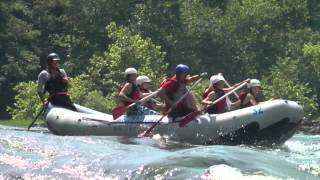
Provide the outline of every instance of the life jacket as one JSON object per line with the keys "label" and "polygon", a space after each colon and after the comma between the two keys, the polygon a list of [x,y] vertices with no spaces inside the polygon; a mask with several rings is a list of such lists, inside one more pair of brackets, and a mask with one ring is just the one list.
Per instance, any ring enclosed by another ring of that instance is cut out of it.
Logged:
{"label": "life jacket", "polygon": [[[225,98],[221,100],[208,108],[207,112],[210,114],[217,114],[225,112],[226,108],[226,98]],[[215,99],[218,99],[223,96],[225,95],[224,91],[219,91],[218,94],[219,92],[218,98]]]}
{"label": "life jacket", "polygon": [[[140,98],[140,93],[138,88],[137,85],[136,85],[133,83],[129,82],[131,85],[132,83],[132,89],[130,93],[126,95],[130,98],[134,100],[139,100]],[[132,103],[124,100],[121,100],[124,105],[128,105]],[[120,89],[119,92],[122,90],[125,85],[126,84],[122,84],[119,89]]]}
{"label": "life jacket", "polygon": [[68,89],[67,84],[64,79],[63,75],[58,68],[57,71],[58,73],[54,76],[50,75],[50,76],[49,80],[45,83],[45,91],[49,92],[50,97],[54,96],[55,95],[67,95]]}
{"label": "life jacket", "polygon": [[207,88],[207,89],[203,92],[202,97],[204,100],[210,93],[211,92],[213,91]]}
{"label": "life jacket", "polygon": [[[173,84],[172,89],[169,90],[171,91],[166,91],[166,94],[168,98],[175,102],[177,102],[187,91],[187,89],[185,85],[183,85],[183,83],[178,81],[176,77],[177,76],[174,76],[162,82],[160,86],[163,87],[167,82],[171,82]],[[193,107],[192,99],[189,99],[192,97],[187,96],[178,104],[176,109],[184,109],[188,108],[192,109]],[[170,107],[170,106],[167,102],[165,108],[167,111]]]}
{"label": "life jacket", "polygon": [[[241,92],[239,95],[240,103],[241,101],[240,106],[242,108],[244,108],[249,107],[254,105],[249,101],[245,104],[244,105],[244,101],[248,94],[248,92]],[[257,99],[256,102],[258,102]]]}
{"label": "life jacket", "polygon": [[[146,102],[142,105],[150,109],[154,109],[154,103],[150,100]],[[141,89],[139,90],[143,93],[149,93],[150,91],[145,89]]]}
{"label": "life jacket", "polygon": [[166,92],[166,96],[167,95],[169,99],[174,100],[174,93],[178,90],[180,85],[175,76],[174,76],[169,79],[164,80],[160,85],[160,87],[164,87],[162,86],[167,83],[168,82],[174,83],[173,84],[173,92]]}

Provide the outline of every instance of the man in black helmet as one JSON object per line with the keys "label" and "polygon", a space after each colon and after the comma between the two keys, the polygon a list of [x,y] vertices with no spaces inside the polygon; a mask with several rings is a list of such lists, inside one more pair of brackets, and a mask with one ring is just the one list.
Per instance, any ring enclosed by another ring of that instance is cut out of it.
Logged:
{"label": "man in black helmet", "polygon": [[44,96],[46,92],[49,92],[49,101],[53,105],[61,106],[74,111],[77,111],[68,94],[68,79],[66,73],[63,69],[59,69],[59,63],[60,59],[57,53],[50,53],[47,57],[47,69],[41,71],[39,75],[38,76],[38,86],[37,91],[41,101],[42,101],[43,105],[46,106],[45,98]]}

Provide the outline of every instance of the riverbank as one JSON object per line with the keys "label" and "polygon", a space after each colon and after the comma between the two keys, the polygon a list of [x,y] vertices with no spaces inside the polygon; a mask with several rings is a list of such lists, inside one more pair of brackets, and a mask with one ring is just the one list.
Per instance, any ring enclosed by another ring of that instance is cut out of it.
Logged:
{"label": "riverbank", "polygon": [[[10,126],[25,127],[29,126],[31,124],[32,120],[25,120],[15,119],[12,119],[8,120],[0,120],[0,125]],[[35,125],[37,124],[43,126],[46,124],[43,121],[39,120],[38,119],[35,123]]]}
{"label": "riverbank", "polygon": [[302,122],[299,128],[297,129],[300,131],[306,134],[316,135],[316,134],[320,135],[320,116],[318,119],[312,120],[308,120],[302,121]]}

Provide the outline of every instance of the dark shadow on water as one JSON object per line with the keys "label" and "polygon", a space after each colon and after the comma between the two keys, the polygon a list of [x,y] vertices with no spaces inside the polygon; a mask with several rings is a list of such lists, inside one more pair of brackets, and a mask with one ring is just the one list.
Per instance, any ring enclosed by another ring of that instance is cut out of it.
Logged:
{"label": "dark shadow on water", "polygon": [[25,132],[41,133],[46,134],[52,134],[48,129],[44,128],[33,128],[28,131],[27,128],[22,128],[14,127],[9,129],[11,130]]}
{"label": "dark shadow on water", "polygon": [[130,145],[138,145],[149,146],[165,150],[173,151],[190,148],[197,147],[197,145],[193,145],[188,143],[183,143],[176,141],[169,140],[168,138],[164,137],[156,138],[156,139],[148,137],[143,138],[123,137],[119,137],[118,136],[117,141],[123,144]]}

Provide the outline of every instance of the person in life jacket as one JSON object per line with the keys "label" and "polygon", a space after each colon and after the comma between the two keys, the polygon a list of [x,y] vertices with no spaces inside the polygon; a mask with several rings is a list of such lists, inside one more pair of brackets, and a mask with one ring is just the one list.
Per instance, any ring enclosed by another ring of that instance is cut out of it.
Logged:
{"label": "person in life jacket", "polygon": [[46,70],[42,70],[38,76],[38,84],[37,91],[41,101],[45,107],[48,104],[45,100],[45,93],[48,92],[49,96],[48,101],[53,105],[61,106],[68,109],[75,111],[77,111],[76,107],[75,107],[70,98],[68,92],[68,78],[66,73],[63,69],[59,69],[59,65],[60,57],[55,53],[50,53],[47,57],[47,68]]}
{"label": "person in life jacket", "polygon": [[[169,112],[168,116],[173,118],[180,117],[181,117],[189,113],[197,110],[196,102],[193,95],[187,90],[187,84],[191,83],[206,75],[206,73],[202,73],[202,75],[198,75],[190,76],[188,74],[190,70],[189,66],[182,64],[180,64],[176,66],[175,71],[175,75],[161,84],[160,90],[158,94],[160,98],[161,98],[165,101],[166,105],[165,110],[166,112],[171,106],[172,110]],[[183,100],[178,103],[176,102],[186,93],[188,93]]]}
{"label": "person in life jacket", "polygon": [[[146,76],[138,76],[136,80],[136,83],[140,92],[141,98],[142,98],[151,94],[153,92],[150,90],[150,86],[151,80]],[[156,101],[151,99],[142,105],[150,109],[158,111],[163,111],[164,109],[163,103],[155,102]]]}
{"label": "person in life jacket", "polygon": [[[119,94],[120,102],[120,106],[123,105],[129,105],[132,103],[139,103],[139,101],[141,98],[140,92],[136,84],[136,80],[138,76],[138,73],[136,69],[131,67],[129,68],[127,68],[124,73],[125,74],[126,82],[123,86],[122,84]],[[140,115],[143,113],[141,112],[140,111],[138,105],[136,105],[132,107],[127,111],[127,115]]]}
{"label": "person in life jacket", "polygon": [[258,100],[258,96],[261,90],[261,84],[259,80],[255,79],[251,79],[249,83],[247,85],[247,91],[245,92],[241,92],[239,96],[240,102],[240,108],[244,108],[256,105],[260,103],[261,103],[259,99]]}
{"label": "person in life jacket", "polygon": [[138,73],[136,69],[131,67],[129,68],[127,68],[124,73],[126,78],[126,83],[122,86],[120,90],[119,95],[121,102],[122,105],[128,105],[132,103],[136,103],[139,101],[140,97],[140,93],[136,84],[136,80],[138,76]]}
{"label": "person in life jacket", "polygon": [[232,103],[231,104],[229,108],[228,105],[228,99],[226,98],[223,99],[214,104],[213,103],[214,101],[223,96],[230,91],[242,84],[243,82],[238,83],[229,88],[225,88],[225,80],[223,76],[221,75],[214,75],[210,77],[210,82],[208,88],[204,91],[203,96],[202,94],[203,99],[202,103],[207,107],[207,112],[210,114],[216,114],[223,113],[229,110],[230,109],[235,109],[235,107],[239,106],[240,102],[239,101]]}

